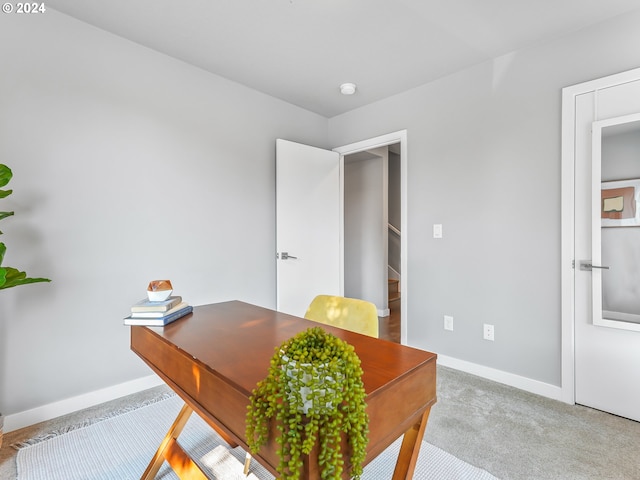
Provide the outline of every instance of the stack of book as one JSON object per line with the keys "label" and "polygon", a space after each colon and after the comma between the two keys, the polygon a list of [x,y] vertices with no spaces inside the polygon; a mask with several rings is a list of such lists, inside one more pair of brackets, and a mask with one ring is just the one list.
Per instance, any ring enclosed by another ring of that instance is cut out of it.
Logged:
{"label": "stack of book", "polygon": [[132,305],[130,315],[124,318],[124,325],[130,325],[157,326],[164,326],[192,312],[193,307],[184,302],[180,296],[171,296],[167,299],[162,301],[150,301],[146,298]]}

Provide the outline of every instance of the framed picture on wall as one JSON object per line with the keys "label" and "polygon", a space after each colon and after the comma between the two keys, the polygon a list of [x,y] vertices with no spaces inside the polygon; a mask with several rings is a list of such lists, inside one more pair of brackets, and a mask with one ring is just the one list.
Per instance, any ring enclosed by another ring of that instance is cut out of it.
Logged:
{"label": "framed picture on wall", "polygon": [[640,226],[640,179],[631,179],[618,181],[602,182],[601,187],[601,215],[602,227],[615,227]]}

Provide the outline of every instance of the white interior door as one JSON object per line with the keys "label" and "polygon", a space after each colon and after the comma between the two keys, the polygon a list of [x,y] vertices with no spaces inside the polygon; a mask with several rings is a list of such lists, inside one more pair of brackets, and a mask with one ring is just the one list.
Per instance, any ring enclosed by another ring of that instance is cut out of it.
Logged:
{"label": "white interior door", "polygon": [[276,182],[277,288],[277,310],[286,313],[303,316],[312,299],[319,294],[342,295],[341,210],[340,158],[339,153],[279,139],[276,142]]}
{"label": "white interior door", "polygon": [[[631,161],[614,161],[605,152],[607,127],[626,123],[634,117],[624,117],[640,112],[640,80],[626,82],[588,91],[575,98],[575,279],[575,402],[636,420],[640,420],[640,298],[640,284],[638,274],[640,270],[640,227],[620,220],[629,209],[640,210],[640,205],[634,205],[634,193],[625,200],[617,188],[621,186],[634,188],[634,183],[627,180],[640,178],[640,141],[622,149],[637,149]],[[640,140],[640,123],[634,135]]]}

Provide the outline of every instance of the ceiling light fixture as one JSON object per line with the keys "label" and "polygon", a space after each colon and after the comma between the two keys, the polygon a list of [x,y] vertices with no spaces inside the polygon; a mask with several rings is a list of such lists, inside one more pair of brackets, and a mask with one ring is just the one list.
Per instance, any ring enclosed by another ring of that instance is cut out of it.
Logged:
{"label": "ceiling light fixture", "polygon": [[356,85],[353,83],[345,83],[341,85],[340,86],[340,90],[343,95],[353,95],[356,91]]}

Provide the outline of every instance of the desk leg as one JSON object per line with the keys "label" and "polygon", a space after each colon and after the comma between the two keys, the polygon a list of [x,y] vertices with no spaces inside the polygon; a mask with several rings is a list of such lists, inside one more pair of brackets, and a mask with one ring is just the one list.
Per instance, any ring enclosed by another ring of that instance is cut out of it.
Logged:
{"label": "desk leg", "polygon": [[416,424],[405,433],[401,446],[393,476],[393,480],[412,480],[418,457],[421,444],[424,434],[430,412],[430,406],[424,413],[420,422]]}
{"label": "desk leg", "polygon": [[[166,459],[180,478],[185,478],[187,473],[191,476],[187,478],[200,479],[206,479],[207,478],[198,467],[179,446],[176,441],[177,437],[180,435],[190,416],[193,411],[186,403],[182,408],[176,419],[164,438],[150,463],[141,478],[141,480],[151,480],[155,478],[165,459]],[[184,477],[181,473],[185,474]]]}

